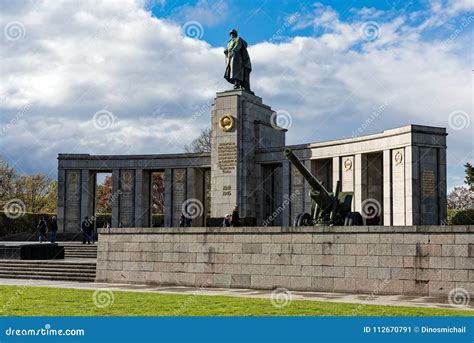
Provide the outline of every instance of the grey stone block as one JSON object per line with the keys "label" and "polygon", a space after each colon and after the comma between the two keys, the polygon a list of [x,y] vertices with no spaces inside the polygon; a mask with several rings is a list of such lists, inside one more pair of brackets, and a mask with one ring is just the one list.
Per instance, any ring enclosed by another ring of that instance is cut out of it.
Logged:
{"label": "grey stone block", "polygon": [[380,267],[403,267],[403,257],[401,256],[379,256],[378,258]]}
{"label": "grey stone block", "polygon": [[429,242],[432,244],[454,244],[454,234],[430,234],[429,237]]}
{"label": "grey stone block", "polygon": [[367,255],[368,253],[368,251],[367,244],[344,244],[344,254],[349,255]]}
{"label": "grey stone block", "polygon": [[395,256],[414,256],[416,252],[416,245],[414,244],[392,244],[392,255]]}
{"label": "grey stone block", "polygon": [[474,269],[474,258],[468,257],[455,257],[455,268],[458,269]]}
{"label": "grey stone block", "polygon": [[446,296],[451,290],[455,288],[455,282],[441,281],[432,281],[430,282],[429,283],[429,295],[432,296]]}
{"label": "grey stone block", "polygon": [[426,280],[426,282],[411,280],[403,280],[403,293],[406,295],[425,295],[425,296],[429,294],[429,284]]}
{"label": "grey stone block", "polygon": [[252,254],[251,264],[270,264],[271,259],[271,255],[262,253],[263,254]]}
{"label": "grey stone block", "polygon": [[243,254],[233,254],[232,263],[243,264],[250,264],[251,262],[251,255],[242,253]]}
{"label": "grey stone block", "polygon": [[231,287],[242,288],[250,288],[251,284],[250,279],[251,281],[251,277],[250,275],[234,274],[231,277]]}
{"label": "grey stone block", "polygon": [[335,292],[346,292],[351,293],[355,292],[355,279],[345,278],[335,278],[334,281],[334,288],[333,288]]}
{"label": "grey stone block", "polygon": [[312,278],[310,277],[304,277],[292,276],[290,279],[290,287],[291,289],[300,290],[310,290],[312,285]]}
{"label": "grey stone block", "polygon": [[379,234],[375,233],[370,233],[372,234],[358,234],[356,239],[357,243],[379,243],[380,241],[380,239]]}
{"label": "grey stone block", "polygon": [[312,256],[310,255],[293,255],[292,258],[292,264],[295,265],[311,265],[312,263]]}
{"label": "grey stone block", "polygon": [[455,265],[455,258],[453,257],[430,257],[429,260],[429,264],[430,268],[450,269],[453,269]]}
{"label": "grey stone block", "polygon": [[469,245],[463,244],[464,245],[444,244],[441,249],[441,255],[444,256],[451,256],[468,257],[468,253],[469,253],[468,249]]}
{"label": "grey stone block", "polygon": [[231,285],[231,274],[214,274],[213,277],[213,286],[218,287],[230,287]]}
{"label": "grey stone block", "polygon": [[321,244],[316,244],[312,243],[310,244],[303,244],[301,245],[302,249],[301,250],[302,254],[308,254],[306,255],[317,254],[323,254],[323,245]]}
{"label": "grey stone block", "polygon": [[324,277],[313,277],[312,280],[312,290],[317,291],[330,292],[334,290],[334,278]]}
{"label": "grey stone block", "polygon": [[368,267],[368,278],[371,279],[390,279],[391,277],[391,269],[389,268],[384,268]]}
{"label": "grey stone block", "polygon": [[278,254],[282,252],[281,249],[281,244],[277,243],[268,243],[266,244],[262,244],[262,253],[267,254]]}
{"label": "grey stone block", "polygon": [[290,276],[277,276],[255,275],[251,275],[251,288],[272,289],[279,287],[290,288]]}
{"label": "grey stone block", "polygon": [[322,268],[322,272],[324,277],[344,277],[344,267],[337,267],[327,266],[323,266]]}
{"label": "grey stone block", "polygon": [[356,266],[376,267],[380,265],[379,264],[378,257],[370,256],[356,256]]}
{"label": "grey stone block", "polygon": [[261,254],[262,252],[262,244],[260,243],[243,243],[242,246],[242,252],[245,254]]}
{"label": "grey stone block", "polygon": [[465,282],[469,281],[468,272],[468,270],[455,270],[443,269],[441,272],[441,280],[444,281],[461,281]]}
{"label": "grey stone block", "polygon": [[355,260],[356,260],[355,256],[347,255],[338,255],[334,256],[334,266],[355,266]]}
{"label": "grey stone block", "polygon": [[345,271],[344,276],[347,278],[367,278],[368,272],[368,267],[345,267],[344,269]]}
{"label": "grey stone block", "polygon": [[392,253],[391,248],[391,244],[384,244],[378,243],[380,244],[368,244],[368,255],[388,256],[390,256]]}

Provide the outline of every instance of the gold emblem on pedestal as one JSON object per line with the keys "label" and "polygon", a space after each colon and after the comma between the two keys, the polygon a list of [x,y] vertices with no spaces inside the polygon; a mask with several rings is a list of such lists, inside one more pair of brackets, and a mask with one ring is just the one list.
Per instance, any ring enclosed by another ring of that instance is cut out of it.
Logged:
{"label": "gold emblem on pedestal", "polygon": [[234,118],[230,115],[223,115],[219,120],[219,125],[223,132],[229,132],[234,126]]}

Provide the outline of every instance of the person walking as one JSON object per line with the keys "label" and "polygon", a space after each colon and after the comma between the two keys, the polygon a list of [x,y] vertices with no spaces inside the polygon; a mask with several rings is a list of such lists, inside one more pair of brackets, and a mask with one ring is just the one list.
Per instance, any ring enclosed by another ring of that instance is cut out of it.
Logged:
{"label": "person walking", "polygon": [[185,227],[186,225],[186,218],[184,214],[185,213],[182,213],[179,221],[179,226],[181,227]]}
{"label": "person walking", "polygon": [[241,222],[240,223],[240,218],[238,210],[238,206],[235,206],[233,210],[232,215],[231,222],[232,226],[236,227],[240,226]]}
{"label": "person walking", "polygon": [[231,216],[230,214],[226,214],[224,218],[222,226],[225,227],[230,227],[231,225]]}
{"label": "person walking", "polygon": [[39,242],[42,243],[43,241],[47,241],[46,231],[47,229],[47,224],[43,216],[41,216],[37,225],[37,229],[39,236]]}
{"label": "person walking", "polygon": [[92,223],[90,219],[86,216],[81,226],[81,230],[83,233],[83,244],[87,244],[85,243],[91,244],[91,234],[92,230],[91,229]]}
{"label": "person walking", "polygon": [[49,230],[50,230],[51,235],[50,233],[50,241],[51,243],[55,243],[56,242],[57,232],[58,231],[57,218],[58,217],[54,216],[51,218]]}

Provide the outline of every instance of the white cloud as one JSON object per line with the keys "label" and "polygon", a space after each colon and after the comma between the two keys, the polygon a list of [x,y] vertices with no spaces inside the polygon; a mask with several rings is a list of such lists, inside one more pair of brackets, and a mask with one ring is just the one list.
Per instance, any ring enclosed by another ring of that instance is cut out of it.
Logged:
{"label": "white cloud", "polygon": [[[209,125],[210,104],[216,92],[231,88],[222,78],[224,66],[222,48],[213,48],[206,42],[185,37],[177,24],[152,17],[143,7],[145,2],[126,1],[33,2],[26,6],[10,6],[0,13],[0,29],[13,20],[21,22],[25,29],[24,39],[13,41],[1,36],[0,65],[1,154],[20,170],[29,172],[44,171],[54,175],[57,153],[128,154],[179,152],[203,128]],[[467,45],[472,27],[467,27],[449,42],[422,39],[422,29],[409,24],[411,19],[402,14],[387,18],[377,11],[362,10],[363,18],[345,22],[331,8],[318,5],[312,18],[301,18],[300,26],[323,27],[323,34],[317,37],[295,37],[280,44],[260,43],[249,47],[253,65],[252,82],[255,93],[276,110],[286,110],[294,117],[288,135],[289,144],[302,143],[350,136],[378,108],[385,104],[380,114],[363,133],[370,133],[393,127],[412,123],[448,127],[448,152],[452,182],[462,174],[461,164],[472,158],[472,126],[454,132],[448,126],[448,114],[456,110],[462,110],[472,115],[472,90],[467,86],[471,82],[469,52],[462,49]],[[116,120],[108,130],[97,130],[92,123],[93,114],[102,109],[112,112]],[[380,27],[379,36],[372,41],[362,40],[360,28],[365,21],[373,20],[371,12]],[[453,5],[451,13],[464,13],[467,5]],[[433,4],[432,16],[437,16],[440,10]],[[461,23],[457,20],[449,33]],[[197,18],[185,9],[189,18]]]}
{"label": "white cloud", "polygon": [[196,21],[203,25],[214,26],[223,22],[226,20],[229,13],[229,7],[227,2],[220,0],[216,1],[210,0],[198,0],[194,6],[189,4],[177,7],[172,12],[171,17],[172,19],[182,23],[189,21]]}

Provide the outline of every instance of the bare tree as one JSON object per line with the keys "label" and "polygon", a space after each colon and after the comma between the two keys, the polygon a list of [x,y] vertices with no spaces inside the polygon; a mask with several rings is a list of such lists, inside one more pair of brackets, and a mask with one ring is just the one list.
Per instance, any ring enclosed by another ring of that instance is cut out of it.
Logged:
{"label": "bare tree", "polygon": [[198,153],[211,152],[211,138],[212,132],[211,128],[206,128],[208,129],[201,130],[201,132],[199,136],[192,141],[190,145],[186,145],[185,144],[184,149],[186,153]]}
{"label": "bare tree", "polygon": [[472,204],[472,200],[470,192],[468,188],[463,186],[459,186],[461,187],[454,187],[454,189],[449,193],[447,198],[448,204],[448,209],[466,209],[471,208]]}

